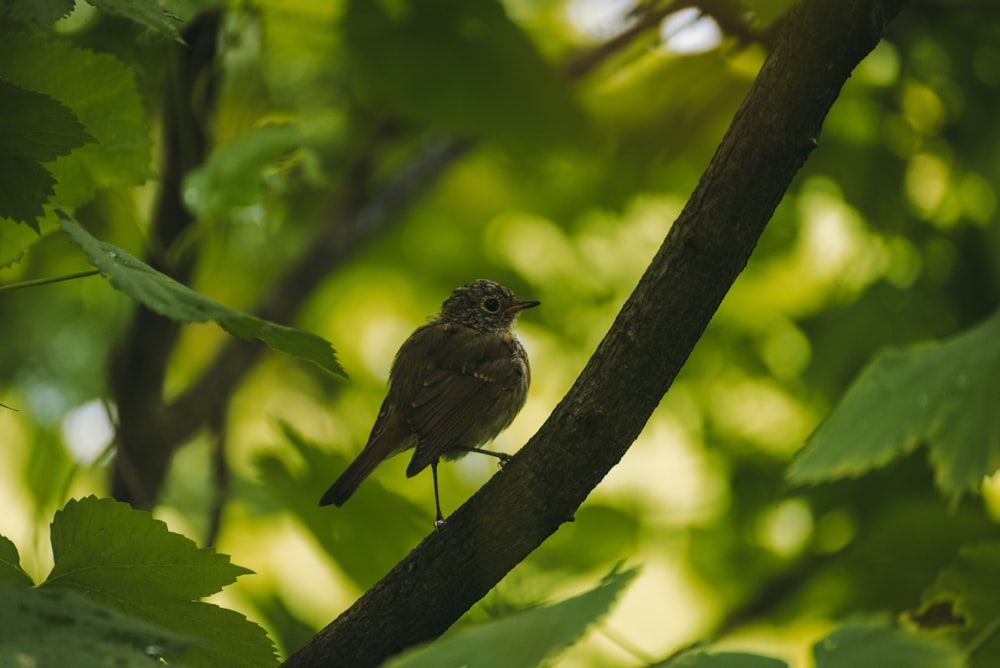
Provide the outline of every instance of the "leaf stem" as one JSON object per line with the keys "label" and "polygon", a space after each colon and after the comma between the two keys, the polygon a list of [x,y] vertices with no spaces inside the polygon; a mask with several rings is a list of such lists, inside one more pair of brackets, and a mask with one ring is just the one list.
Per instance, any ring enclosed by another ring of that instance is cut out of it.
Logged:
{"label": "leaf stem", "polygon": [[50,278],[44,278],[20,282],[8,285],[4,285],[0,286],[0,292],[32,287],[92,276],[102,273],[98,270],[97,269],[81,272]]}
{"label": "leaf stem", "polygon": [[1000,617],[996,617],[988,624],[987,624],[979,634],[969,642],[965,649],[965,656],[967,660],[969,659],[978,651],[994,636],[1000,631]]}

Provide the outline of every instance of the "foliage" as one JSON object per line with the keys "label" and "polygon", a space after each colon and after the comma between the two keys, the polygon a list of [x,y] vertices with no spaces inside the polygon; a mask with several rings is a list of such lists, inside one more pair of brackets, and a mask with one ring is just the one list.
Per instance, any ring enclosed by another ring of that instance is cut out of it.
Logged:
{"label": "foliage", "polygon": [[40,665],[103,665],[113,657],[128,661],[127,665],[154,665],[158,662],[145,658],[151,650],[187,666],[274,666],[273,650],[262,629],[236,613],[196,599],[219,591],[249,570],[231,564],[228,557],[198,546],[183,536],[168,531],[164,523],[114,500],[89,497],[70,501],[54,517],[50,534],[55,567],[36,590],[22,589],[32,583],[19,567],[17,550],[7,538],[1,539],[7,586],[18,586],[5,601],[3,627],[8,635],[1,650],[7,655],[37,656]]}
{"label": "foliage", "polygon": [[[494,446],[512,452],[545,419],[576,377],[679,212],[761,66],[790,1],[704,2],[691,14],[660,1],[599,15],[589,2],[256,0],[251,3],[39,0],[0,3],[0,284],[36,286],[0,294],[0,406],[4,514],[0,540],[0,660],[33,651],[40,665],[150,664],[151,645],[180,665],[274,665],[272,643],[289,655],[394,566],[432,527],[431,481],[405,478],[402,457],[388,460],[342,509],[317,507],[319,495],[364,443],[384,393],[392,353],[457,284],[487,275],[544,304],[522,317],[518,330],[532,358],[533,383],[526,409]],[[997,224],[1000,81],[1000,20],[994,7],[919,3],[907,9],[845,86],[804,169],[786,194],[748,266],[642,435],[579,512],[439,641],[393,660],[443,666],[444,656],[505,657],[516,648],[558,665],[750,668],[862,665],[988,668],[1000,662],[998,422],[1000,228]],[[154,513],[170,525],[104,497],[128,489],[136,463],[166,461]],[[440,468],[444,507],[453,510],[496,470],[471,456]],[[253,357],[243,338],[255,338],[290,356]],[[146,425],[139,443],[107,435],[125,424]],[[38,284],[86,269],[88,261],[106,277]],[[137,303],[184,326],[175,330],[137,313]],[[51,521],[52,565],[39,539]],[[598,581],[619,562],[641,566]],[[199,600],[227,587],[219,606]],[[219,547],[198,549],[183,533]]]}

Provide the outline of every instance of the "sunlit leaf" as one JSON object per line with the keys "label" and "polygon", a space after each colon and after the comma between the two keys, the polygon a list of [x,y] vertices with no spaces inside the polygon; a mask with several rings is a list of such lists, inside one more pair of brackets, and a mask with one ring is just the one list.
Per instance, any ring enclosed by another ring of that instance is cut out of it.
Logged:
{"label": "sunlit leaf", "polygon": [[265,127],[214,150],[204,164],[190,173],[185,181],[184,192],[185,203],[194,211],[205,217],[218,217],[229,213],[233,208],[250,206],[261,202],[262,173],[266,167],[300,145],[302,141],[302,133],[296,125],[276,125]]}
{"label": "sunlit leaf", "polygon": [[[34,668],[106,668],[111,665],[123,668],[153,668],[164,665],[157,657],[178,654],[191,645],[191,641],[182,635],[123,614],[112,607],[96,603],[73,591],[30,588],[17,588],[0,585],[0,666],[30,666]],[[171,658],[170,666],[190,665]]]}
{"label": "sunlit leaf", "polygon": [[330,344],[315,334],[269,322],[226,307],[159,272],[122,249],[94,238],[76,221],[66,213],[59,211],[60,225],[86,253],[92,264],[109,277],[113,285],[150,309],[166,317],[183,322],[202,322],[215,321],[228,332],[241,338],[257,338],[276,350],[290,354],[311,362],[331,373],[346,376],[336,359],[335,353]]}
{"label": "sunlit leaf", "polygon": [[952,498],[965,491],[978,489],[984,477],[1000,468],[1000,357],[1000,315],[995,315],[984,323],[941,344],[888,350],[878,355],[856,379],[832,414],[820,425],[788,472],[788,479],[795,484],[813,483],[860,475],[885,464],[922,444],[928,447],[939,487]]}
{"label": "sunlit leaf", "polygon": [[54,567],[42,587],[75,590],[97,602],[117,609],[134,618],[154,623],[197,640],[199,645],[180,654],[180,659],[191,666],[272,666],[276,663],[271,644],[263,630],[238,613],[196,600],[217,592],[249,571],[231,563],[229,557],[207,548],[199,548],[189,539],[168,530],[166,524],[113,499],[87,498],[69,501],[55,516],[51,528]]}
{"label": "sunlit leaf", "polygon": [[637,570],[632,569],[611,575],[599,586],[588,592],[561,602],[523,611],[498,620],[463,628],[427,646],[413,650],[385,664],[392,668],[439,668],[443,666],[466,666],[470,668],[507,668],[511,666],[538,666],[545,659],[561,651],[582,637],[588,628],[607,613],[615,601],[637,574]]}

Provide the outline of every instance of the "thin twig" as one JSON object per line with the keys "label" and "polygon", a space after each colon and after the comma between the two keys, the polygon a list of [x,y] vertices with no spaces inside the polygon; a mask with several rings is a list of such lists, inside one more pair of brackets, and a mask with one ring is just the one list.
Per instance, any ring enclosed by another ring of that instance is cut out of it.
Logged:
{"label": "thin twig", "polygon": [[101,273],[100,271],[95,269],[56,277],[35,279],[7,285],[0,286],[0,292],[40,286],[97,275]]}
{"label": "thin twig", "polygon": [[985,644],[1000,632],[1000,615],[989,622],[984,628],[965,648],[964,653],[967,662],[969,662],[974,654],[980,650]]}

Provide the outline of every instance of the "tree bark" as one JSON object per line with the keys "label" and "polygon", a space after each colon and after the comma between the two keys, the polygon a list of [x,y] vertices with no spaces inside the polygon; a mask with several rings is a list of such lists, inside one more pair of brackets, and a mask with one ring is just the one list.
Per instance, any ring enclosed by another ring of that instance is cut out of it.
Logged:
{"label": "tree bark", "polygon": [[775,45],[702,178],[665,241],[577,381],[540,430],[509,464],[367,593],[285,662],[284,668],[375,666],[410,646],[436,638],[564,522],[569,521],[590,492],[627,451],[679,371],[733,282],[746,264],[757,241],[790,182],[816,145],[824,118],[855,66],[876,46],[886,25],[902,8],[906,0],[806,0],[787,15]]}

